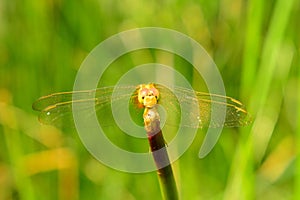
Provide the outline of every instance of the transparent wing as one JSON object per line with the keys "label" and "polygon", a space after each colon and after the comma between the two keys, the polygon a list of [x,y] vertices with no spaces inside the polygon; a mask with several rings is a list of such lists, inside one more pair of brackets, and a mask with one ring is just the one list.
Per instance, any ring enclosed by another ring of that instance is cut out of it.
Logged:
{"label": "transparent wing", "polygon": [[[182,112],[182,118],[186,118],[183,120],[181,120],[181,126],[185,126],[198,128],[209,127],[238,127],[248,125],[251,121],[251,116],[247,112],[241,102],[230,97],[219,95],[200,92],[194,91],[189,89],[177,87],[174,88],[174,94],[168,89],[158,84],[155,86],[160,90],[161,98],[159,103],[163,105],[168,112],[172,112],[180,115],[181,111],[180,109],[180,105],[187,105],[191,108],[199,107],[199,112],[192,110],[189,112]],[[177,96],[177,101],[170,100],[169,96],[174,95],[171,99],[175,99]],[[225,112],[225,120],[221,116],[221,112]],[[211,119],[211,115],[214,111],[213,119]]]}
{"label": "transparent wing", "polygon": [[[77,91],[71,92],[66,92],[56,93],[42,97],[35,102],[34,102],[32,106],[34,110],[40,111],[39,120],[40,121],[45,124],[49,124],[60,125],[62,119],[64,123],[73,123],[72,104],[75,104],[87,118],[91,115],[91,106],[95,106],[96,111],[104,111],[109,109],[111,104],[112,98],[112,94],[115,88],[112,86],[108,86],[110,87],[105,87],[94,90]],[[126,99],[130,98],[132,94],[132,90],[134,90],[136,86],[120,86],[118,90],[124,91],[119,96],[115,96],[113,100],[122,99]],[[102,112],[102,115],[106,115],[104,113]]]}
{"label": "transparent wing", "polygon": [[[178,119],[175,117],[182,116],[180,125],[183,126],[198,128],[207,127],[219,127],[223,125],[226,127],[232,127],[245,126],[251,122],[251,118],[240,102],[230,97],[193,91],[185,88],[175,87],[173,92],[162,85],[157,84],[155,85],[160,93],[159,104],[167,111],[167,123],[175,126],[179,125]],[[108,120],[107,115],[112,112],[110,111],[111,102],[123,101],[127,101],[130,99],[131,104],[133,105],[131,111],[133,118],[141,118],[136,120],[141,124],[142,118],[142,112],[135,104],[137,104],[137,99],[136,86],[121,86],[115,87],[112,86],[108,87],[104,87],[94,90],[67,92],[57,93],[42,97],[32,104],[34,110],[40,111],[39,120],[45,124],[49,124],[60,125],[60,121],[63,119],[62,123],[67,124],[73,123],[72,108],[72,104],[75,104],[87,118],[91,115],[91,106],[95,106],[99,121],[103,121]],[[199,110],[191,110],[188,112],[183,112],[181,116],[181,105],[187,105],[193,108],[198,106]],[[224,111],[224,107],[226,108],[225,121],[222,121],[222,118],[217,114]],[[216,115],[211,120],[211,114],[213,111]],[[112,96],[113,92],[117,90],[117,94]]]}

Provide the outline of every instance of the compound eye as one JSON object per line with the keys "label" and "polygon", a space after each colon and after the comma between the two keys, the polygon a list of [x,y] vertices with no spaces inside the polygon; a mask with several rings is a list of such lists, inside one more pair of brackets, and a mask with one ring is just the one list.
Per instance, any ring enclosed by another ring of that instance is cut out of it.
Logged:
{"label": "compound eye", "polygon": [[140,90],[140,95],[143,97],[145,97],[148,93],[149,92],[148,89],[144,88],[145,89]]}
{"label": "compound eye", "polygon": [[145,95],[146,97],[148,93],[148,89],[144,88],[140,90],[138,94],[138,101],[141,103],[143,103],[143,101],[145,97]]}
{"label": "compound eye", "polygon": [[155,88],[151,88],[150,90],[153,95],[153,97],[154,95],[157,100],[159,96],[159,91]]}

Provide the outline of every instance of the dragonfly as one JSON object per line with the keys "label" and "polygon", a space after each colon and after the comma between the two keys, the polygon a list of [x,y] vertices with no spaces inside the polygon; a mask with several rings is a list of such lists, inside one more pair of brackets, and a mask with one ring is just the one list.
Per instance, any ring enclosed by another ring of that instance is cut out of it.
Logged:
{"label": "dragonfly", "polygon": [[[193,127],[193,128],[216,127],[239,127],[248,125],[252,121],[250,115],[246,110],[244,105],[239,101],[231,97],[221,95],[195,91],[191,89],[177,86],[170,88],[160,84],[151,83],[157,93],[155,94],[157,99],[156,103],[164,108],[169,115],[181,115],[181,117],[189,120],[183,120],[180,126]],[[146,84],[142,84],[137,86],[132,85],[118,86],[110,86],[102,87],[92,90],[87,90],[56,93],[41,97],[33,103],[33,109],[40,112],[39,117],[39,121],[45,124],[56,124],[60,119],[72,117],[72,106],[75,105],[79,107],[83,110],[90,110],[91,105],[94,106],[96,112],[100,113],[111,107],[112,103],[117,102],[129,102],[129,108],[135,108],[130,113],[136,114],[141,120],[144,107],[139,96],[139,91],[141,86]],[[179,109],[181,104],[188,104],[199,109],[198,111],[183,112]],[[211,112],[219,113],[225,111],[225,118],[219,118],[217,114],[212,118]],[[112,95],[115,90],[122,91],[118,95]],[[105,120],[104,117],[98,121]]]}

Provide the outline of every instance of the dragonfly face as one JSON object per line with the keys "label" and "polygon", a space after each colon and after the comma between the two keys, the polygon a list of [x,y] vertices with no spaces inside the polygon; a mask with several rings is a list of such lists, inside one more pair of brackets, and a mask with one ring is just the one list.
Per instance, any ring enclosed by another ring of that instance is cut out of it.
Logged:
{"label": "dragonfly face", "polygon": [[143,84],[139,86],[140,88],[138,90],[138,99],[139,103],[140,103],[144,106],[148,108],[152,108],[154,106],[158,103],[159,93],[159,91],[155,88],[154,84]]}

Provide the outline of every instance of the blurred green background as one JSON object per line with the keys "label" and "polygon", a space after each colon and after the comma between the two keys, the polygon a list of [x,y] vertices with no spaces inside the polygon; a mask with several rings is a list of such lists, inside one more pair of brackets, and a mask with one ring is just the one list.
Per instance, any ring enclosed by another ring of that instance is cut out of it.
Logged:
{"label": "blurred green background", "polygon": [[[248,127],[225,129],[213,151],[203,159],[199,159],[197,155],[205,132],[200,130],[190,149],[173,165],[181,199],[300,199],[300,162],[297,158],[300,148],[300,62],[299,58],[300,46],[300,1],[286,0],[262,1],[257,0],[175,1],[139,1],[135,0],[115,1],[92,0],[82,1],[63,0],[31,1],[1,0],[0,5],[0,199],[101,199],[162,199],[156,173],[138,174],[127,174],[108,168],[97,161],[86,151],[74,129],[62,127],[61,129],[39,124],[37,114],[31,107],[32,103],[41,96],[56,92],[72,90],[76,72],[85,58],[96,45],[110,36],[125,30],[149,26],[169,28],[183,33],[193,38],[205,48],[218,66],[223,78],[228,95],[240,100],[246,105],[254,120]],[[129,56],[127,65],[133,68],[136,63],[149,63],[148,57],[138,56]],[[186,72],[186,77],[192,82],[194,87],[198,87],[192,73]],[[120,76],[127,68],[121,68],[111,72]],[[106,84],[113,83],[118,79],[113,78]],[[182,71],[188,69],[183,65]]]}

